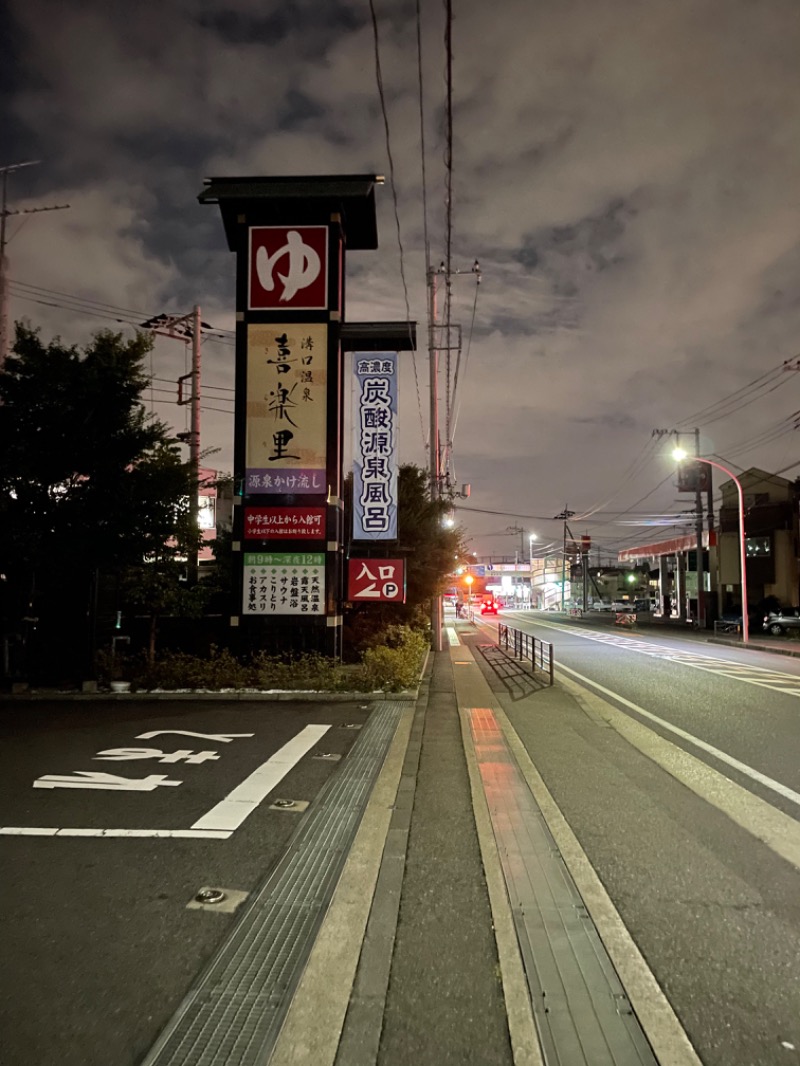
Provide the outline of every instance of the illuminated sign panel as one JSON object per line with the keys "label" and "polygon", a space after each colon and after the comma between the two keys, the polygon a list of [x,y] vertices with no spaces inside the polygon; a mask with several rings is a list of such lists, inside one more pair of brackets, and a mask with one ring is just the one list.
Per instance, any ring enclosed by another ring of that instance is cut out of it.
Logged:
{"label": "illuminated sign panel", "polygon": [[250,310],[327,310],[328,268],[328,230],[326,226],[256,226],[249,229],[249,252],[248,305]]}
{"label": "illuminated sign panel", "polygon": [[244,553],[243,613],[250,616],[291,615],[320,616],[324,614],[325,578],[325,553],[266,553]]}
{"label": "illuminated sign panel", "polygon": [[353,359],[355,386],[354,423],[353,539],[374,541],[395,540],[397,536],[397,366],[397,353],[370,354],[355,353]]}
{"label": "illuminated sign panel", "polygon": [[348,562],[348,599],[355,602],[371,602],[387,601],[404,603],[406,598],[405,573],[405,559],[359,559],[351,558]]}
{"label": "illuminated sign panel", "polygon": [[289,539],[324,540],[326,535],[326,512],[325,507],[287,506],[275,507],[245,507],[244,534],[246,540]]}
{"label": "illuminated sign panel", "polygon": [[327,490],[326,474],[327,336],[328,325],[316,323],[294,324],[248,325],[246,456],[245,495],[282,494],[324,494]]}

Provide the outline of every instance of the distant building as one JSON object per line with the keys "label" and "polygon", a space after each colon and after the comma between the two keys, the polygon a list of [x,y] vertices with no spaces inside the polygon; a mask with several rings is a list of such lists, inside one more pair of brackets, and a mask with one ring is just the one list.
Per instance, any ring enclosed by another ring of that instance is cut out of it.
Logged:
{"label": "distant building", "polygon": [[[754,467],[738,475],[744,495],[747,583],[748,603],[753,608],[769,597],[775,597],[784,606],[796,606],[800,600],[800,575],[798,569],[798,503],[800,499],[800,484]],[[697,619],[697,583],[696,532],[687,530],[685,534],[628,548],[619,553],[620,563],[647,565],[651,567],[656,615],[690,621]],[[741,610],[740,542],[738,493],[734,481],[727,479],[718,486],[722,501],[714,530],[703,532],[702,568],[706,593],[706,617],[708,621]]]}

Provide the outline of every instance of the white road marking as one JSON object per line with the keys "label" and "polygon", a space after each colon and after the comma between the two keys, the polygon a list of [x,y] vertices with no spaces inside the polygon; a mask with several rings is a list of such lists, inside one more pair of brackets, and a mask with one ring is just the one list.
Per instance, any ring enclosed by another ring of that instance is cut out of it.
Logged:
{"label": "white road marking", "polygon": [[201,751],[196,753],[191,749],[183,749],[172,752],[165,752],[160,749],[144,748],[115,748],[100,751],[93,757],[95,761],[132,761],[150,759],[154,759],[163,764],[173,764],[183,761],[187,764],[194,765],[209,761],[218,761],[220,757],[215,751]]}
{"label": "white road marking", "polygon": [[208,734],[184,730],[156,730],[147,732],[137,735],[136,739],[151,739],[163,735],[180,735],[211,740],[223,743],[229,743],[232,739],[239,738],[252,738],[255,734],[251,733],[243,734]]}
{"label": "white road marking", "polygon": [[101,829],[42,827],[22,827],[0,826],[0,835],[9,836],[83,837],[104,838],[178,838],[201,839],[228,839],[233,831],[188,829]]}
{"label": "white road marking", "polygon": [[308,725],[296,736],[275,753],[235,788],[219,803],[192,825],[192,829],[211,829],[236,830],[262,801],[331,727],[327,725]]}
{"label": "white road marking", "polygon": [[128,778],[97,771],[75,771],[74,775],[45,775],[33,781],[33,787],[51,789],[60,788],[101,790],[152,791],[160,786],[178,786],[183,782],[169,779],[164,775],[150,775],[144,778]]}
{"label": "white road marking", "polygon": [[446,631],[449,643],[452,646],[458,646],[460,642],[457,632],[454,627],[446,627]]}
{"label": "white road marking", "polygon": [[670,648],[626,636],[599,633],[579,627],[537,621],[536,624],[600,643],[609,644],[624,650],[637,652],[652,657],[674,662],[733,680],[737,680],[760,687],[794,696],[800,696],[800,677],[796,674],[786,673],[750,664],[738,663],[711,655]]}
{"label": "white road marking", "polygon": [[707,753],[788,800],[800,806],[800,794],[680,728],[650,712],[640,706],[571,668],[558,663],[556,668],[573,676],[582,682],[618,702]]}

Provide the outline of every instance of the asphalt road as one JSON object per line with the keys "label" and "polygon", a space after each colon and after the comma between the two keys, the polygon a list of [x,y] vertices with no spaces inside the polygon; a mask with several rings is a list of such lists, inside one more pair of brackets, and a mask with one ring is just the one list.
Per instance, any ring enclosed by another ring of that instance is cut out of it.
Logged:
{"label": "asphalt road", "polygon": [[[235,914],[186,908],[201,886],[214,886],[249,894],[262,880],[284,849],[298,821],[296,812],[268,809],[276,796],[311,801],[339,763],[313,757],[321,752],[345,755],[359,733],[346,725],[364,723],[370,711],[357,703],[91,702],[53,704],[9,702],[0,711],[0,846],[3,949],[0,953],[0,1060],[4,1066],[123,1066],[139,1062],[179,1003],[195,975],[229,931]],[[228,836],[189,838],[180,836],[14,835],[18,830],[185,832],[214,810],[230,825],[243,815],[218,806],[277,751],[313,725],[330,726],[298,761],[263,803],[246,805],[246,816]],[[71,787],[75,780],[98,773],[114,775],[112,787],[94,788],[102,779],[85,777],[92,787]],[[117,761],[120,749],[149,749],[149,755]]]}
{"label": "asphalt road", "polygon": [[[706,1066],[747,1066],[800,1063],[800,717],[800,661],[643,630],[636,633],[616,631],[610,621],[572,622],[548,615],[504,612],[499,619],[554,643],[558,677],[581,684],[588,695],[572,706],[541,700],[524,699],[485,665],[485,672],[541,774]],[[477,647],[496,632],[497,622],[481,620],[473,642]]]}

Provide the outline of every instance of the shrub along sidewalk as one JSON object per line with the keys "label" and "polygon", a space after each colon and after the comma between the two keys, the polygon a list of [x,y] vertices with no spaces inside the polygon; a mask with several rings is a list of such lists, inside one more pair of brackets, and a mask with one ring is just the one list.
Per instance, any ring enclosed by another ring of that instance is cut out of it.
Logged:
{"label": "shrub along sidewalk", "polygon": [[212,648],[209,657],[201,657],[179,652],[165,652],[149,664],[144,658],[114,659],[109,655],[100,655],[98,663],[98,681],[107,688],[113,680],[129,680],[132,692],[204,691],[209,692],[254,690],[259,691],[390,692],[406,690],[417,684],[429,647],[429,640],[423,632],[404,626],[391,626],[385,635],[385,643],[367,649],[358,664],[344,664],[315,653],[289,659],[258,653],[246,661],[239,660],[227,649]]}

